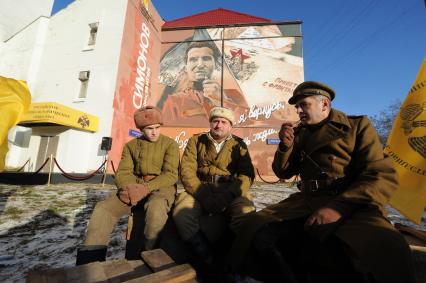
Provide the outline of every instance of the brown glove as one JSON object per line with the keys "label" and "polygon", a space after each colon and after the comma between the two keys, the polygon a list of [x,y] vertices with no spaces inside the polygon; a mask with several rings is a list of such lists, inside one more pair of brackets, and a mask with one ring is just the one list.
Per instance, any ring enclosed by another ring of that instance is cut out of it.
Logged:
{"label": "brown glove", "polygon": [[117,193],[117,197],[124,203],[128,205],[130,205],[130,200],[129,195],[127,190],[123,189],[119,189]]}
{"label": "brown glove", "polygon": [[125,190],[127,190],[129,195],[131,205],[133,206],[137,204],[140,200],[144,199],[150,192],[150,191],[147,184],[130,184],[126,186],[125,185]]}
{"label": "brown glove", "polygon": [[221,206],[226,208],[227,207],[229,206],[234,199],[234,197],[232,193],[226,190],[221,190],[223,191],[217,192],[214,194],[216,199],[218,199],[218,202],[220,202]]}
{"label": "brown glove", "polygon": [[204,210],[210,215],[221,213],[222,211],[226,209],[226,207],[219,197],[218,199],[217,194],[214,193],[208,184],[203,184],[197,191],[194,196],[200,203]]}

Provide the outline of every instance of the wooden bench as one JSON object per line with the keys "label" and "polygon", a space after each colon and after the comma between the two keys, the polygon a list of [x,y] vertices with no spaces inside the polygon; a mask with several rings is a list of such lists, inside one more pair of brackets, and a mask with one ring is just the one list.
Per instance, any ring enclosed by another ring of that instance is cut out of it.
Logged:
{"label": "wooden bench", "polygon": [[105,282],[127,282],[135,283],[142,282],[146,283],[161,282],[173,283],[188,282],[197,282],[195,270],[188,264],[177,265],[162,249],[157,249],[150,251],[145,251],[141,253],[142,260],[133,260],[131,261],[123,259],[103,262],[95,262],[83,265],[72,267],[57,268],[45,270],[33,270],[28,273],[27,278],[27,283],[63,283],[80,282],[85,283],[94,282],[98,283]]}
{"label": "wooden bench", "polygon": [[414,228],[398,223],[395,223],[395,228],[399,230],[404,236],[407,242],[410,246],[414,266],[415,276],[418,283],[426,283],[426,232],[418,230]]}

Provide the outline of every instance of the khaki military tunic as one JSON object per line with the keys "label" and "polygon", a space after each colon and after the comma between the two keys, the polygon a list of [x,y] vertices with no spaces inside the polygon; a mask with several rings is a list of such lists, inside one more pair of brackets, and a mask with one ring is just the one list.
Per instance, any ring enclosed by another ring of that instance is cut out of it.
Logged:
{"label": "khaki military tunic", "polygon": [[[238,229],[240,221],[246,214],[254,211],[254,206],[249,193],[249,189],[254,179],[254,170],[247,147],[240,137],[233,136],[226,140],[221,150],[217,153],[213,141],[204,133],[190,138],[182,158],[181,167],[181,179],[184,186],[185,190],[179,197],[176,202],[176,206],[173,213],[173,216],[179,232],[184,240],[188,239],[198,231],[203,224],[202,222],[221,222],[213,220],[223,217],[220,215],[209,217],[198,202],[193,196],[202,188],[202,181],[214,175],[223,176],[235,176],[232,182],[218,184],[219,189],[228,190],[232,192],[236,197],[225,212],[230,218],[230,226],[234,231]],[[215,238],[212,234],[219,229],[213,228],[210,233],[202,229],[210,239]],[[212,224],[207,226],[214,227],[218,227]]]}
{"label": "khaki military tunic", "polygon": [[[165,224],[168,218],[168,214],[174,202],[178,177],[179,154],[178,147],[175,141],[168,137],[161,135],[156,142],[151,142],[142,138],[133,139],[125,145],[116,175],[116,181],[118,188],[122,188],[129,184],[136,184],[147,183],[151,192],[144,203],[145,221],[144,236],[145,234],[147,248],[151,248]],[[85,245],[108,245],[110,235],[115,225],[122,216],[130,214],[132,208],[119,200],[114,192],[109,198],[97,204],[89,222]],[[155,176],[153,179],[147,182],[142,178],[145,176]]]}

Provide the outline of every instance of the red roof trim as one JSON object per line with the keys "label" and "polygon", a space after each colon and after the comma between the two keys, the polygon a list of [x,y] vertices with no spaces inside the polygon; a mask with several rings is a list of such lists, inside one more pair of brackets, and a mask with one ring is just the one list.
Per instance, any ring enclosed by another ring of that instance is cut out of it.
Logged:
{"label": "red roof trim", "polygon": [[162,27],[167,29],[172,28],[193,27],[208,26],[227,25],[249,23],[269,23],[273,22],[269,19],[254,16],[243,13],[221,8],[212,10],[177,19],[170,21],[165,22]]}

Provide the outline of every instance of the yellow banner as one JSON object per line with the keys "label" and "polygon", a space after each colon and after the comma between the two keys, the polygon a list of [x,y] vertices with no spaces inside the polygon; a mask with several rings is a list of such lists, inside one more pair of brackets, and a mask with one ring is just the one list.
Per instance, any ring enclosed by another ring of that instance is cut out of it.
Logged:
{"label": "yellow banner", "polygon": [[22,125],[31,124],[50,123],[57,124],[74,128],[92,132],[96,132],[98,128],[99,123],[99,119],[95,116],[54,102],[47,102],[45,103],[32,103],[28,112],[22,119],[19,124]]}
{"label": "yellow banner", "polygon": [[414,83],[401,107],[400,111],[394,122],[391,134],[388,139],[384,152],[391,156],[398,172],[400,185],[391,200],[391,205],[409,219],[419,225],[426,206],[426,59],[425,59]]}
{"label": "yellow banner", "polygon": [[31,95],[26,82],[3,77],[0,76],[0,111],[1,115],[0,130],[0,172],[4,170],[5,162],[5,157],[8,151],[8,140],[7,138],[9,129],[16,125],[20,118],[28,109],[31,102]]}

